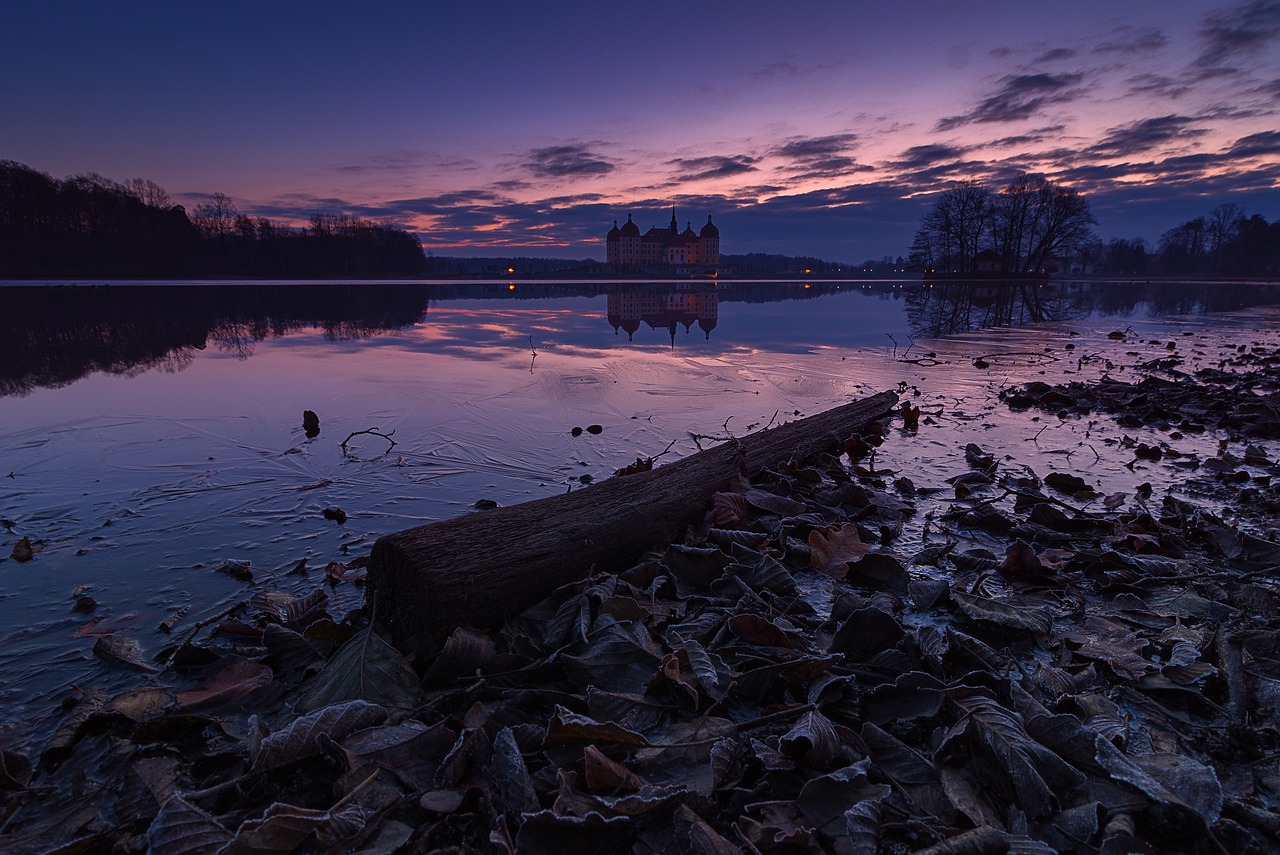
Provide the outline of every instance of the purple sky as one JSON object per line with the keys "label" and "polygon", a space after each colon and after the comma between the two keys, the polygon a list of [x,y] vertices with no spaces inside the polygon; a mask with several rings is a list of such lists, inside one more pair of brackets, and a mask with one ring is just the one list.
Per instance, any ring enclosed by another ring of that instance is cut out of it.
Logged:
{"label": "purple sky", "polygon": [[60,177],[88,171],[154,180],[189,207],[212,192],[225,192],[247,213],[299,221],[316,212],[356,214],[413,228],[435,254],[510,254],[603,258],[603,233],[631,210],[642,227],[667,224],[670,205],[696,228],[713,213],[727,252],[784,252],[847,261],[906,253],[920,215],[935,194],[961,177],[999,182],[1021,170],[1041,171],[1089,194],[1102,237],[1158,237],[1163,230],[1226,201],[1275,220],[1280,210],[1280,0],[1229,4],[1183,0],[855,3],[839,1],[639,3],[430,3],[425,0],[100,4],[44,0],[9,4],[0,34],[0,155]]}

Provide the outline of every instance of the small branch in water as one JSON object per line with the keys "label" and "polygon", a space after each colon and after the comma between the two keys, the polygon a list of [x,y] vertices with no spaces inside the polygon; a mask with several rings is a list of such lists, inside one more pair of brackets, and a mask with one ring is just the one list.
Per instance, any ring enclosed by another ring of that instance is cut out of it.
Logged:
{"label": "small branch in water", "polygon": [[897,357],[897,344],[896,340],[892,334],[886,332],[886,336],[890,338],[890,339],[893,344],[893,351],[891,357],[893,359],[896,361]]}
{"label": "small branch in water", "polygon": [[369,429],[352,432],[339,444],[345,456],[351,456],[348,446],[349,441],[353,438],[360,435],[369,435],[378,437],[387,440],[389,444],[388,448],[382,453],[384,455],[390,452],[391,448],[396,446],[397,442],[392,438],[394,430],[388,433],[383,433],[374,427]]}

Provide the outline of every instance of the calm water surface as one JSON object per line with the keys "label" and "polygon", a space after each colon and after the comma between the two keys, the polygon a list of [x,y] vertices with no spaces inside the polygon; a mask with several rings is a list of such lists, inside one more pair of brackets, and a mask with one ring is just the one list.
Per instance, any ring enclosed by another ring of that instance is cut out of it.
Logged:
{"label": "calm water surface", "polygon": [[[1273,288],[1236,285],[777,283],[703,285],[501,284],[132,285],[0,286],[0,687],[0,720],[44,716],[63,693],[93,686],[116,690],[138,679],[93,657],[89,621],[135,638],[152,655],[170,642],[156,627],[182,606],[190,609],[174,633],[261,589],[305,593],[324,585],[324,565],[364,554],[383,533],[468,512],[482,498],[506,505],[578,488],[672,445],[667,460],[697,451],[690,434],[743,433],[885,389],[901,390],[930,412],[919,435],[889,441],[878,464],[930,485],[965,470],[959,451],[969,441],[1011,454],[1040,473],[1070,467],[1108,491],[1168,476],[1123,468],[1132,456],[1070,421],[1047,430],[1034,414],[1011,414],[992,397],[1001,386],[1030,379],[1119,376],[1177,342],[1188,372],[1242,342],[1275,345],[1279,297]],[[361,603],[362,590],[348,583],[330,589],[335,616]],[[227,560],[250,561],[255,579],[248,585],[214,569]],[[43,546],[30,564],[7,558],[23,535]],[[77,588],[100,603],[92,616],[71,611]],[[320,434],[304,434],[303,410],[319,414]],[[346,511],[345,526],[322,517],[328,506]],[[572,437],[570,428],[599,424],[603,432]],[[908,553],[922,535],[913,533],[898,548]],[[285,575],[303,557],[309,571]],[[1129,328],[1124,343],[1106,336]]]}

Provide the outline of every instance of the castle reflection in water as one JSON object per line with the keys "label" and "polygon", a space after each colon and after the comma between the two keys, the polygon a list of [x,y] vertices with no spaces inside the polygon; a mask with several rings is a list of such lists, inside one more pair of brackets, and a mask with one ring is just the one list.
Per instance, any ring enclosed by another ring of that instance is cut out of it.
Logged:
{"label": "castle reflection in water", "polygon": [[715,290],[683,291],[667,291],[648,288],[638,288],[633,290],[610,290],[607,295],[607,317],[616,334],[626,331],[629,342],[644,323],[654,330],[667,329],[674,346],[677,331],[682,325],[687,335],[695,324],[703,331],[708,341],[717,324],[719,296]]}

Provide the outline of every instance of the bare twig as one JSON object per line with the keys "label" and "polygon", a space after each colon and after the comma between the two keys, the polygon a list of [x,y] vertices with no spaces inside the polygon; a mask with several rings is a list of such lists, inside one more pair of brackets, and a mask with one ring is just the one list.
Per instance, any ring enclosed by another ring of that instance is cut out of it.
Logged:
{"label": "bare twig", "polygon": [[340,444],[341,449],[346,456],[352,455],[348,448],[348,444],[351,439],[360,435],[369,435],[378,437],[387,440],[389,444],[388,448],[383,452],[383,456],[391,451],[390,450],[398,444],[392,437],[396,430],[393,430],[388,433],[383,433],[374,427],[369,429],[351,432]]}

